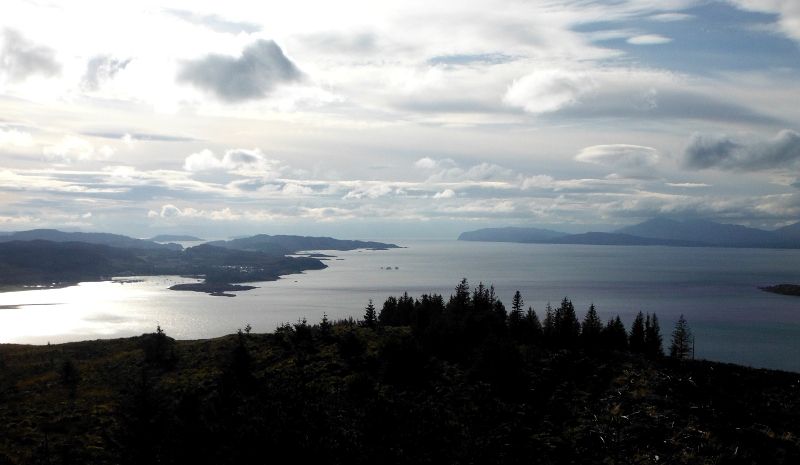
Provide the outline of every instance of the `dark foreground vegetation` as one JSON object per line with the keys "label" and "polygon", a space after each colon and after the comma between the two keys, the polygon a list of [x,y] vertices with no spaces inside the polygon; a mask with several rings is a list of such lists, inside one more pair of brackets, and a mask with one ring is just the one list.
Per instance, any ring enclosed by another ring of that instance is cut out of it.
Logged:
{"label": "dark foreground vegetation", "polygon": [[450,463],[623,464],[668,463],[715,464],[800,463],[800,374],[691,360],[690,331],[682,317],[670,338],[670,357],[664,357],[656,315],[639,316],[628,332],[617,317],[603,325],[592,308],[580,322],[566,297],[557,308],[549,308],[541,325],[535,312],[523,310],[522,296],[516,295],[508,312],[489,287],[471,290],[463,280],[449,299],[436,295],[391,297],[378,310],[370,303],[362,320],[285,323],[272,334],[251,334],[249,325],[235,335],[202,341],[174,341],[161,331],[133,338],[42,346],[0,345],[0,463],[185,463],[212,464],[281,462],[280,456],[298,463],[340,464]]}

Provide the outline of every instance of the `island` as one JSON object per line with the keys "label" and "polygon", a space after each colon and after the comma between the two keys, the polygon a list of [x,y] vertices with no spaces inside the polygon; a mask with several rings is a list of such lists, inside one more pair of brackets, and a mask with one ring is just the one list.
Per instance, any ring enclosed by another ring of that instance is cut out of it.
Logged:
{"label": "island", "polygon": [[229,294],[229,292],[246,291],[258,288],[257,287],[245,285],[237,285],[226,283],[215,283],[203,282],[201,283],[191,283],[177,284],[170,287],[169,290],[201,292],[216,296],[235,297],[235,294]]}
{"label": "island", "polygon": [[768,286],[758,288],[764,291],[783,295],[794,296],[800,296],[800,285],[786,284],[777,284],[779,285]]}

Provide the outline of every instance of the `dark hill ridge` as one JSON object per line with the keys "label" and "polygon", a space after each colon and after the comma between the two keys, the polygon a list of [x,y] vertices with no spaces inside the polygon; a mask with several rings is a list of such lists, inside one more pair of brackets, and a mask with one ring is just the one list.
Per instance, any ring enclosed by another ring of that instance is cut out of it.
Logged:
{"label": "dark hill ridge", "polygon": [[714,246],[771,248],[790,247],[794,248],[800,246],[800,241],[794,240],[791,236],[792,228],[785,229],[784,234],[774,231],[769,231],[737,225],[716,223],[708,220],[687,220],[682,222],[663,218],[655,218],[636,225],[622,228],[616,232],[650,238],[701,242]]}
{"label": "dark hill ridge", "polygon": [[493,228],[461,233],[459,240],[470,241],[535,243],[548,244],[621,245],[699,246],[704,247],[761,248],[800,248],[800,222],[771,231],[737,225],[715,223],[707,220],[688,220],[683,222],[664,218],[655,218],[639,224],[622,228],[612,233],[591,232],[580,234],[569,234],[534,228]]}
{"label": "dark hill ridge", "polygon": [[397,245],[370,241],[348,240],[341,240],[328,237],[320,237],[285,235],[273,235],[260,234],[255,236],[224,241],[215,241],[207,243],[211,245],[233,249],[256,251],[283,255],[312,250],[335,250],[346,251],[360,249],[376,249],[381,250],[393,248],[399,248]]}
{"label": "dark hill ridge", "polygon": [[464,241],[508,242],[529,243],[536,243],[560,237],[569,236],[569,234],[545,229],[513,227],[507,227],[503,228],[488,228],[462,233],[457,240]]}
{"label": "dark hill ridge", "polygon": [[181,250],[183,248],[178,244],[160,244],[149,240],[137,239],[122,235],[105,233],[64,232],[53,229],[37,229],[25,231],[15,232],[0,236],[0,242],[41,240],[55,242],[78,242],[103,245],[120,248],[139,249]]}

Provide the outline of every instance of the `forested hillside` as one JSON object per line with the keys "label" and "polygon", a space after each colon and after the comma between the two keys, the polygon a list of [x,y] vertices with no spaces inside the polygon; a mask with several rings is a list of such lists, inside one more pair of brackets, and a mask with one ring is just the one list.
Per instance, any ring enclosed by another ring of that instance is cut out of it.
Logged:
{"label": "forested hillside", "polygon": [[44,346],[0,345],[0,354],[0,442],[0,463],[262,463],[286,456],[299,463],[342,464],[409,463],[456,464],[484,463],[591,464],[660,463],[712,464],[759,463],[794,464],[800,460],[800,374],[690,360],[689,324],[681,318],[665,341],[672,356],[663,355],[657,316],[642,314],[628,332],[617,317],[603,325],[592,308],[580,319],[568,298],[545,312],[541,322],[518,293],[508,311],[489,286],[471,290],[463,280],[448,299],[438,295],[390,297],[376,309],[370,301],[362,319],[311,324],[303,320],[280,326],[273,334],[251,334],[249,325],[236,335],[204,341],[174,341],[161,330],[135,338]]}

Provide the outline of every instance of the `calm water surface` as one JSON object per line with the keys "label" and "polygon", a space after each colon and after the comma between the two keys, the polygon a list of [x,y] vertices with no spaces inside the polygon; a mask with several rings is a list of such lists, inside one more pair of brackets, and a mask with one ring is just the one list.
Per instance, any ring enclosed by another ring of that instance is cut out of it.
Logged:
{"label": "calm water surface", "polygon": [[665,342],[680,314],[685,314],[696,337],[696,357],[755,366],[800,371],[800,298],[760,292],[759,286],[782,283],[800,283],[800,250],[548,245],[443,241],[397,241],[408,248],[382,251],[327,252],[337,257],[327,261],[328,269],[287,276],[275,282],[257,283],[258,289],[240,293],[235,298],[213,297],[199,293],[168,291],[170,285],[190,280],[173,277],[146,277],[143,282],[122,284],[115,282],[87,283],[61,289],[23,291],[0,294],[0,342],[41,344],[136,335],[153,331],[158,324],[171,336],[181,339],[207,338],[228,334],[250,323],[256,332],[269,332],[282,322],[295,322],[302,317],[317,323],[325,311],[330,318],[360,317],[370,298],[378,308],[388,295],[438,293],[448,296],[460,279],[466,277],[472,285],[493,283],[501,299],[509,307],[514,291],[521,290],[526,306],[531,304],[541,317],[547,301],[555,306],[567,295],[574,303],[581,319],[592,302],[603,320],[619,314],[628,327],[638,311],[658,313]]}

